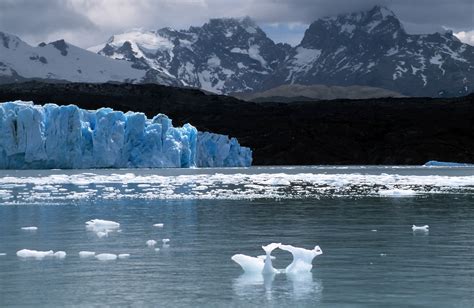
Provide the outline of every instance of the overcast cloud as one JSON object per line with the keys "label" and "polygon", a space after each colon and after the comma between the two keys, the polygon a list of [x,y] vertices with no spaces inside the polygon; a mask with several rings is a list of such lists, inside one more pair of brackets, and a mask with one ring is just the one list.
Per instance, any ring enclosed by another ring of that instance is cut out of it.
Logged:
{"label": "overcast cloud", "polygon": [[236,17],[249,16],[256,20],[272,39],[295,44],[299,42],[308,24],[320,17],[368,9],[377,4],[386,6],[395,12],[409,33],[427,33],[452,29],[460,39],[471,44],[474,44],[474,0],[322,0],[110,0],[0,0],[0,30],[17,35],[31,44],[63,38],[72,43],[82,47],[88,47],[103,42],[112,35],[133,28],[157,29],[168,26],[180,29],[195,25],[201,25],[212,17]]}

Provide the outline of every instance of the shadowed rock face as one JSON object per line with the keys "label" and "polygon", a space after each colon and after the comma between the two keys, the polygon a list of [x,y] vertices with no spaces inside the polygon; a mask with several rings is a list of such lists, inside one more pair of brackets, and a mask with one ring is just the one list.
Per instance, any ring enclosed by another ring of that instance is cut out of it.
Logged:
{"label": "shadowed rock face", "polygon": [[341,100],[310,102],[282,103],[251,103],[225,96],[209,95],[197,90],[190,90],[149,84],[145,85],[115,84],[47,84],[33,82],[29,83],[0,86],[0,101],[20,99],[32,100],[36,103],[75,104],[86,109],[96,109],[105,106],[124,111],[142,111],[150,117],[159,113],[168,114],[174,121],[173,125],[193,124],[198,130],[230,135],[237,138],[241,145],[253,148],[254,165],[327,164],[422,164],[430,160],[466,162],[474,162],[474,95],[447,99],[419,98],[398,98],[355,100]]}

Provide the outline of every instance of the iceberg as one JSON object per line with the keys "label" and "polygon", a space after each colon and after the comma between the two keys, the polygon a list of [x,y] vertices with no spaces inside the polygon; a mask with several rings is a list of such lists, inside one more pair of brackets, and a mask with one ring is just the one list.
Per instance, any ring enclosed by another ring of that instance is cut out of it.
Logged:
{"label": "iceberg", "polygon": [[46,169],[127,168],[204,167],[249,167],[252,161],[252,153],[250,149],[239,145],[237,139],[207,132],[198,132],[196,128],[189,124],[174,128],[171,119],[161,113],[149,120],[143,113],[131,112],[125,113],[108,108],[102,108],[95,111],[84,110],[74,105],[60,106],[53,104],[35,105],[31,102],[15,101],[0,104],[0,169]]}
{"label": "iceberg", "polygon": [[[280,243],[272,243],[261,248],[267,253],[263,256],[254,257],[242,254],[236,254],[231,257],[232,260],[241,266],[245,273],[260,274],[266,275],[269,274],[278,274],[282,273],[291,274],[297,274],[311,272],[313,259],[323,253],[320,247],[316,246],[311,250],[290,245],[284,245]],[[277,248],[290,252],[293,257],[292,263],[288,265],[285,269],[275,269],[272,264],[272,259],[275,259],[270,253]]]}
{"label": "iceberg", "polygon": [[474,167],[474,164],[467,163],[449,162],[444,162],[432,160],[427,162],[422,166],[427,167]]}

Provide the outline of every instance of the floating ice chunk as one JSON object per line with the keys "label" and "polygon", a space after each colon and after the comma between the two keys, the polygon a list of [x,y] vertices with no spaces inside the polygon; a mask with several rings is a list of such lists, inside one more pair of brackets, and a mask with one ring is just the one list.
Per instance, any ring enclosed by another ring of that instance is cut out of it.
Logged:
{"label": "floating ice chunk", "polygon": [[33,258],[39,260],[43,259],[47,257],[54,257],[60,259],[62,259],[66,257],[66,253],[64,251],[60,251],[54,252],[53,250],[45,251],[40,251],[25,249],[23,249],[16,252],[17,256],[21,258]]}
{"label": "floating ice chunk", "polygon": [[429,232],[429,225],[420,226],[412,225],[412,231],[414,231]]}
{"label": "floating ice chunk", "polygon": [[21,227],[21,230],[30,231],[37,231],[38,229],[38,227],[34,226],[30,226],[26,227]]}
{"label": "floating ice chunk", "polygon": [[160,248],[156,248],[154,249],[155,251],[156,252],[160,251]]}
{"label": "floating ice chunk", "polygon": [[237,254],[232,256],[231,259],[235,262],[241,266],[245,273],[249,273],[272,274],[279,273],[279,271],[273,268],[272,263],[272,259],[271,252],[275,249],[280,247],[281,243],[272,243],[262,247],[267,254],[263,256],[254,257],[242,254]]}
{"label": "floating ice chunk", "polygon": [[16,252],[17,256],[21,258],[29,258],[42,259],[46,257],[50,257],[54,255],[54,253],[52,250],[46,251],[40,251],[25,249],[23,249]]}
{"label": "floating ice chunk", "polygon": [[94,220],[87,221],[86,224],[86,229],[90,231],[95,232],[98,237],[100,238],[107,237],[110,232],[118,232],[120,227],[120,224],[116,222],[112,221],[97,219],[92,219]]}
{"label": "floating ice chunk", "polygon": [[159,228],[163,228],[164,226],[164,224],[162,223],[156,223],[158,224],[153,224],[153,227]]}
{"label": "floating ice chunk", "polygon": [[6,256],[8,254],[4,253],[0,253],[0,256]]}
{"label": "floating ice chunk", "polygon": [[89,251],[80,251],[79,253],[79,257],[82,258],[88,258],[93,257],[95,256],[95,252]]}
{"label": "floating ice chunk", "polygon": [[233,261],[240,265],[243,270],[247,273],[262,273],[264,266],[264,260],[260,258],[256,257],[252,257],[247,255],[241,254],[236,254],[231,257]]}
{"label": "floating ice chunk", "polygon": [[125,253],[123,254],[119,254],[118,257],[119,259],[123,259],[131,257],[130,256],[130,254]]}
{"label": "floating ice chunk", "polygon": [[466,163],[449,162],[433,161],[428,161],[422,166],[429,167],[474,167],[474,164]]}
{"label": "floating ice chunk", "polygon": [[389,190],[379,190],[379,195],[383,197],[409,197],[417,195],[417,192],[413,190],[409,189],[391,189]]}
{"label": "floating ice chunk", "polygon": [[66,252],[62,251],[58,251],[54,253],[53,256],[60,259],[64,259],[66,256],[67,255]]}
{"label": "floating ice chunk", "polygon": [[93,219],[91,220],[86,222],[86,228],[92,231],[96,232],[101,231],[105,232],[106,231],[115,230],[119,228],[120,224],[116,222],[112,221],[97,219]]}
{"label": "floating ice chunk", "polygon": [[312,260],[317,256],[323,253],[319,246],[315,246],[315,248],[311,250],[306,249],[292,246],[293,245],[280,245],[279,248],[286,251],[290,252],[293,256],[293,260],[291,264],[286,267],[285,272],[288,273],[307,272],[311,271],[312,267]]}
{"label": "floating ice chunk", "polygon": [[377,229],[372,229],[371,232],[377,232]]}
{"label": "floating ice chunk", "polygon": [[148,247],[152,247],[156,245],[157,243],[157,241],[153,240],[148,240],[147,242],[146,240],[146,244]]}
{"label": "floating ice chunk", "polygon": [[107,253],[103,253],[95,256],[96,259],[102,261],[110,261],[118,259],[116,254]]}
{"label": "floating ice chunk", "polygon": [[170,239],[166,238],[164,239],[162,239],[163,244],[166,244],[170,242]]}

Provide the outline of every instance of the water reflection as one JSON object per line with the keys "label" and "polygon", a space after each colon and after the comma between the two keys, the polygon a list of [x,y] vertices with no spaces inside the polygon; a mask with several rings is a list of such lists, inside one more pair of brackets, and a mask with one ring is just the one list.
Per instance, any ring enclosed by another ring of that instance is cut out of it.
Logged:
{"label": "water reflection", "polygon": [[321,279],[313,279],[313,272],[304,272],[306,273],[290,274],[283,274],[277,275],[273,274],[263,275],[259,273],[245,273],[233,280],[233,290],[237,296],[251,300],[253,298],[258,299],[264,297],[269,301],[275,297],[281,297],[285,294],[276,294],[282,292],[286,293],[291,289],[291,297],[296,300],[310,299],[318,302],[322,300],[323,285]]}
{"label": "water reflection", "polygon": [[260,273],[245,273],[233,281],[233,288],[236,294],[240,297],[250,298],[253,297],[261,297],[264,293],[267,299],[272,299],[272,287],[276,274],[269,274],[263,275]]}
{"label": "water reflection", "polygon": [[314,280],[312,272],[301,272],[303,273],[294,274],[290,273],[286,275],[287,279],[291,282],[292,288],[292,292],[293,298],[298,300],[311,298],[311,299],[319,302],[322,298],[322,293],[323,289],[322,280],[318,279]]}

